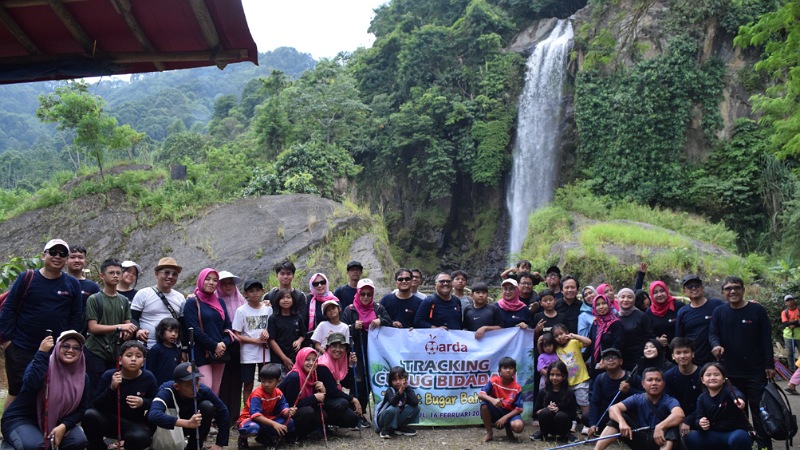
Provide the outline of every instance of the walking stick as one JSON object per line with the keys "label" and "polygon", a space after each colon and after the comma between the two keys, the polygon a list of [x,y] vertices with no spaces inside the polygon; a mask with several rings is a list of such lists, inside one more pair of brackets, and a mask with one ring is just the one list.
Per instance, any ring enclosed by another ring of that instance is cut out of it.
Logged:
{"label": "walking stick", "polygon": [[364,407],[367,411],[367,415],[371,417],[369,410],[369,405],[372,395],[372,393],[368,366],[366,342],[365,344],[364,339],[364,331],[363,328],[359,334],[359,338],[361,346],[362,352],[362,363],[364,370],[364,380],[367,391],[368,397],[366,404]]}
{"label": "walking stick", "polygon": [[[323,409],[324,399],[323,402],[319,402],[319,407],[324,439],[326,449],[328,446],[327,431],[326,422],[325,424]],[[314,369],[315,374],[314,378],[318,379],[316,371],[316,369]]]}
{"label": "walking stick", "polygon": [[[597,438],[587,439],[583,441],[579,441],[555,447],[549,448],[545,450],[557,450],[592,443],[597,442],[603,440],[621,437],[621,433],[617,433],[605,436],[601,436]],[[633,429],[632,432],[633,433],[649,429],[649,427],[646,426],[635,429]]]}
{"label": "walking stick", "polygon": [[[49,363],[46,372],[45,383],[45,387],[43,415],[43,444],[46,448],[48,439],[49,432],[48,431],[49,409],[49,379],[50,375],[49,370]],[[53,337],[53,331],[50,329],[46,329],[46,334]],[[54,439],[55,438],[51,438],[51,448],[53,447]]]}
{"label": "walking stick", "polygon": [[[192,378],[194,415],[198,412],[197,397],[197,382],[196,375],[197,368],[195,360],[195,351],[194,330],[193,326],[188,328],[189,336],[190,362],[192,370],[193,378]],[[196,445],[197,450],[201,450],[200,436],[199,427],[195,429]]]}
{"label": "walking stick", "polygon": [[[358,383],[356,379],[356,371],[357,361],[356,364],[352,365],[352,369],[354,388],[355,396],[358,402]],[[352,351],[355,351],[354,340],[352,334],[350,337],[350,346]],[[363,438],[362,437],[361,423],[358,423],[357,426],[359,434],[359,438]],[[362,418],[363,416],[363,409],[362,411]]]}
{"label": "walking stick", "polygon": [[[121,429],[121,381],[117,388],[117,450],[121,449],[122,434]],[[118,327],[116,328],[117,348],[118,350],[121,346],[122,338],[121,329]],[[121,360],[121,355],[117,355],[116,371],[122,373],[120,372]]]}
{"label": "walking stick", "polygon": [[[611,402],[593,427],[598,428],[600,423],[601,423],[610,408],[616,401],[622,391],[618,390],[617,394],[614,397]],[[638,369],[638,365],[637,363],[623,382],[629,381],[633,375]]]}

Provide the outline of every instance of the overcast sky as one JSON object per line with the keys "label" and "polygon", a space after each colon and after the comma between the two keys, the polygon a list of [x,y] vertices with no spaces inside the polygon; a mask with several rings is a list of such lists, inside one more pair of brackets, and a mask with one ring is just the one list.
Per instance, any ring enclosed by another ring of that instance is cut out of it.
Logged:
{"label": "overcast sky", "polygon": [[324,0],[242,0],[250,31],[260,52],[266,52],[282,46],[293,47],[302,53],[309,53],[316,59],[335,56],[339,51],[351,51],[361,46],[370,47],[375,37],[366,32],[374,15],[373,10],[389,0],[346,0],[342,1]]}

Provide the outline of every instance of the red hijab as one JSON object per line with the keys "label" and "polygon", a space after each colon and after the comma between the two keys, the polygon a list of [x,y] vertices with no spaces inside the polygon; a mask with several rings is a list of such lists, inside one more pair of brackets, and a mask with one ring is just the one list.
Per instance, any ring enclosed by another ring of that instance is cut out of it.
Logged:
{"label": "red hijab", "polygon": [[[651,283],[649,287],[651,302],[650,310],[653,315],[657,317],[664,317],[668,311],[675,311],[674,299],[671,295],[667,286],[664,282],[659,280]],[[658,286],[663,288],[667,295],[667,301],[661,304],[655,301],[654,290]]]}
{"label": "red hijab", "polygon": [[602,316],[598,315],[596,307],[598,300],[601,299],[608,304],[607,298],[603,295],[598,294],[593,300],[592,313],[594,315],[597,326],[597,331],[595,339],[595,347],[593,355],[593,360],[598,363],[601,347],[601,337],[609,331],[613,323],[619,321],[618,317],[612,313],[610,305],[609,304],[608,313]]}
{"label": "red hijab", "polygon": [[[368,326],[369,322],[377,318],[374,308],[375,289],[371,286],[363,286],[362,288],[358,289],[355,295],[353,304],[358,314],[359,320]],[[373,296],[369,303],[364,304],[361,300],[360,293],[365,289],[369,289],[373,291]]]}
{"label": "red hijab", "polygon": [[314,394],[314,385],[317,380],[317,374],[315,369],[312,373],[306,373],[305,370],[304,365],[308,355],[316,351],[312,348],[306,347],[297,352],[295,363],[290,373],[295,372],[298,374],[300,391],[297,398],[305,398]]}

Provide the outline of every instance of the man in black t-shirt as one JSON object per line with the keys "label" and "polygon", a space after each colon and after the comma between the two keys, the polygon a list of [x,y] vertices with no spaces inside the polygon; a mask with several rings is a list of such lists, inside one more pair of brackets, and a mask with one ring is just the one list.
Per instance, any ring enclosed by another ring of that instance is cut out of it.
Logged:
{"label": "man in black t-shirt", "polygon": [[384,307],[392,320],[393,326],[397,328],[412,328],[417,309],[422,301],[411,292],[412,277],[412,273],[409,269],[401,268],[395,272],[396,292],[386,295],[380,300],[380,304]]}
{"label": "man in black t-shirt", "polygon": [[355,295],[357,291],[357,286],[358,282],[361,278],[363,271],[363,267],[361,263],[357,261],[350,261],[347,265],[347,272],[348,282],[335,290],[333,294],[335,296],[339,299],[342,310],[353,303]]}

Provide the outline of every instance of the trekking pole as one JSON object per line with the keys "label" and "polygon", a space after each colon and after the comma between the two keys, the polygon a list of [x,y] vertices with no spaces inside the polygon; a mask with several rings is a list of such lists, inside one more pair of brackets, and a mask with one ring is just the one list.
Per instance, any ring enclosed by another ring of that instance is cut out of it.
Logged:
{"label": "trekking pole", "polygon": [[[199,413],[197,401],[197,381],[196,374],[197,368],[195,360],[195,351],[194,330],[193,326],[188,328],[189,336],[190,362],[192,370],[193,403],[194,409],[193,414]],[[196,445],[197,450],[201,450],[200,436],[199,427],[195,429]]]}
{"label": "trekking pole", "polygon": [[[321,402],[319,402],[320,416],[322,425],[324,441],[325,441],[325,445],[326,449],[328,446],[327,431],[326,423],[325,423],[323,410],[324,400]],[[314,379],[318,379],[316,371],[316,369],[314,369],[315,375]]]}
{"label": "trekking pole", "polygon": [[[610,408],[616,401],[619,396],[623,391],[619,390],[618,391],[595,425],[593,427],[598,428],[600,424],[608,412]],[[638,369],[638,363],[629,374],[628,377],[622,382],[628,382],[634,374]]]}
{"label": "trekking pole", "polygon": [[[605,436],[601,436],[597,438],[587,439],[583,441],[579,441],[555,447],[549,448],[545,450],[557,450],[587,444],[596,442],[608,439],[621,437],[621,433],[617,433]],[[645,426],[632,430],[632,433],[643,431],[649,429],[649,427]]]}
{"label": "trekking pole", "polygon": [[[117,450],[121,449],[122,434],[121,429],[121,381],[117,388]],[[117,349],[121,348],[122,338],[121,329],[118,327],[116,329]],[[120,368],[121,364],[121,355],[117,355],[116,371],[121,374]]]}
{"label": "trekking pole", "polygon": [[371,384],[369,378],[369,374],[366,343],[364,341],[364,331],[363,328],[359,334],[359,339],[361,344],[362,352],[362,363],[364,371],[364,381],[367,391],[368,397],[366,403],[364,407],[367,411],[367,415],[371,417],[369,410],[369,406],[370,400],[372,396]]}
{"label": "trekking pole", "polygon": [[[352,369],[355,397],[358,402],[358,383],[356,379],[356,371],[357,361],[356,364],[352,365]],[[354,341],[352,334],[350,337],[350,346],[352,351],[355,352]],[[357,426],[359,434],[359,438],[362,438],[361,424],[359,423]],[[363,416],[363,408],[362,410],[362,418]]]}
{"label": "trekking pole", "polygon": [[[50,375],[49,368],[49,363],[48,368],[46,372],[45,383],[44,403],[43,414],[43,444],[45,448],[47,445],[48,437],[49,433],[48,430],[49,408],[49,379]],[[46,329],[46,334],[53,337],[53,331],[50,329]],[[51,449],[53,446],[54,438],[51,438]]]}

